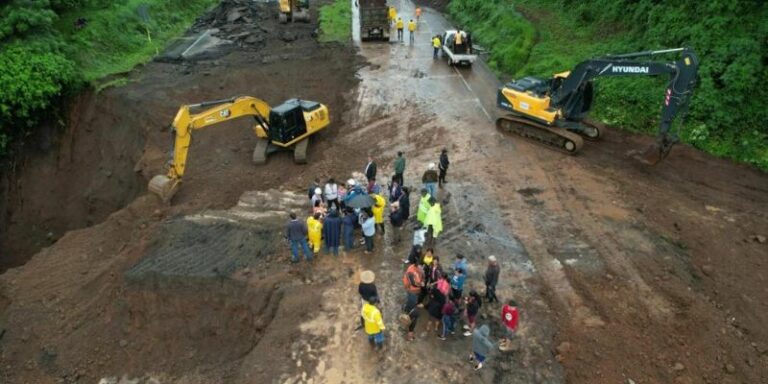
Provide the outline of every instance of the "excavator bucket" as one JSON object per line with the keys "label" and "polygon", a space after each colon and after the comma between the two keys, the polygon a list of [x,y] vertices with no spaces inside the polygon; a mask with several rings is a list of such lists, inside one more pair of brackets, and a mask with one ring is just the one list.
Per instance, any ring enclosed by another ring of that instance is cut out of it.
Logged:
{"label": "excavator bucket", "polygon": [[155,175],[150,181],[148,187],[149,191],[157,195],[164,203],[168,203],[179,189],[180,183],[178,180],[172,179],[165,175]]}
{"label": "excavator bucket", "polygon": [[658,138],[656,142],[650,146],[644,151],[634,156],[637,160],[647,165],[656,165],[667,157],[672,147],[677,141],[676,139],[667,135],[663,135]]}
{"label": "excavator bucket", "polygon": [[296,22],[308,22],[310,21],[310,17],[309,10],[307,9],[298,9],[293,12],[293,21]]}

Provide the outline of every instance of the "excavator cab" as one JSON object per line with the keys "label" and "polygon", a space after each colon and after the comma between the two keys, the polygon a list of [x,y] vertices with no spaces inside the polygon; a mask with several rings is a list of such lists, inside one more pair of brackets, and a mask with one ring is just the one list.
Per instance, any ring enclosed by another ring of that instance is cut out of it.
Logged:
{"label": "excavator cab", "polygon": [[272,109],[269,116],[270,126],[269,139],[274,142],[281,143],[287,143],[292,141],[297,137],[303,136],[307,132],[307,128],[304,113],[310,113],[321,108],[321,104],[316,102],[292,99]]}
{"label": "excavator cab", "polygon": [[279,22],[283,24],[289,22],[310,22],[309,4],[309,0],[279,0]]}

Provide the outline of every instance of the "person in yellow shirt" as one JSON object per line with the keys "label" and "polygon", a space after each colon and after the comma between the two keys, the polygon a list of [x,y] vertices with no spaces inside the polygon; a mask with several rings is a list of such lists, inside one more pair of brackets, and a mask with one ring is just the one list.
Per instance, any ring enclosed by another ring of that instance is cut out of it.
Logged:
{"label": "person in yellow shirt", "polygon": [[419,202],[417,213],[417,218],[418,222],[424,225],[430,206],[429,203],[430,196],[428,191],[426,188],[422,188],[422,193]]}
{"label": "person in yellow shirt", "polygon": [[396,24],[397,32],[397,37],[399,42],[402,42],[403,40],[403,33],[404,23],[402,19],[398,17]]}
{"label": "person in yellow shirt", "polygon": [[414,44],[415,38],[416,23],[411,19],[408,23],[409,37],[409,42],[412,46]]}
{"label": "person in yellow shirt", "polygon": [[427,248],[433,248],[436,240],[443,229],[441,206],[434,198],[430,198],[429,202],[430,206],[425,219],[424,224],[427,229],[427,240],[426,238]]}
{"label": "person in yellow shirt", "polygon": [[372,208],[375,224],[377,228],[377,233],[379,229],[383,237],[385,232],[384,225],[384,212],[386,204],[386,199],[382,196],[378,194],[374,194],[372,195],[375,200],[375,202]]}
{"label": "person in yellow shirt", "polygon": [[432,39],[433,51],[433,58],[436,59],[439,57],[441,45],[441,40],[439,35],[435,35]]}
{"label": "person in yellow shirt", "polygon": [[395,7],[389,7],[388,15],[389,21],[393,27],[396,21],[397,12]]}
{"label": "person in yellow shirt", "polygon": [[307,219],[307,224],[309,244],[313,251],[316,256],[319,254],[321,247],[321,242],[323,225],[320,219],[320,213],[316,213]]}
{"label": "person in yellow shirt", "polygon": [[369,343],[378,349],[382,349],[384,341],[384,334],[383,332],[386,328],[384,324],[380,310],[376,306],[379,302],[378,296],[371,296],[364,304],[361,311],[361,314],[363,318],[365,331],[368,336]]}

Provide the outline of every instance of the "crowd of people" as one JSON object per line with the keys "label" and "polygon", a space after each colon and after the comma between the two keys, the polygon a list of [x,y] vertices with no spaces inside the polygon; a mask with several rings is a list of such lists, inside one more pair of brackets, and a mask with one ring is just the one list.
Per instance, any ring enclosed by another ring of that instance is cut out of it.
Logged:
{"label": "crowd of people", "polygon": [[[478,325],[478,315],[483,304],[487,306],[499,301],[495,294],[501,272],[497,257],[490,255],[484,275],[485,291],[483,295],[473,289],[464,293],[470,263],[463,255],[457,254],[453,263],[445,268],[436,250],[439,237],[443,231],[442,209],[437,190],[444,187],[450,163],[447,149],[443,149],[436,163],[428,163],[422,175],[415,218],[411,214],[411,188],[405,186],[406,157],[399,151],[391,166],[393,173],[385,186],[376,182],[379,175],[377,163],[370,156],[359,179],[351,178],[341,185],[330,177],[323,185],[318,178],[306,189],[309,206],[307,219],[301,220],[292,212],[286,230],[286,236],[290,242],[293,263],[300,263],[300,252],[309,263],[324,250],[326,254],[339,255],[340,248],[349,253],[362,245],[364,254],[374,253],[377,236],[383,241],[386,228],[385,211],[389,212],[390,240],[396,244],[401,243],[406,228],[412,228],[412,242],[403,263],[407,265],[402,277],[405,294],[399,319],[406,339],[412,341],[416,339],[415,331],[420,317],[426,316],[424,328],[427,334],[433,334],[440,340],[447,340],[456,334],[459,324],[463,323],[459,334],[472,338],[473,353],[470,357],[478,370],[482,367],[487,356],[497,347],[490,339],[490,327],[486,324]],[[380,299],[374,281],[374,271],[362,271],[360,279],[359,291],[362,301],[360,328],[364,329],[372,346],[381,349],[385,342],[384,332],[386,328],[380,309]],[[518,305],[512,299],[501,307],[504,335],[497,348],[503,351],[509,350],[518,324]]]}

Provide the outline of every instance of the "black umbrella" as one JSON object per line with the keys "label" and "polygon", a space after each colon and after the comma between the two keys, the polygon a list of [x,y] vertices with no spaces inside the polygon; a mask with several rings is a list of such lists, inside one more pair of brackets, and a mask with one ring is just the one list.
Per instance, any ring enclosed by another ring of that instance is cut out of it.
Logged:
{"label": "black umbrella", "polygon": [[362,193],[358,193],[345,202],[345,206],[353,208],[367,208],[373,206],[376,200],[371,196],[367,194]]}

